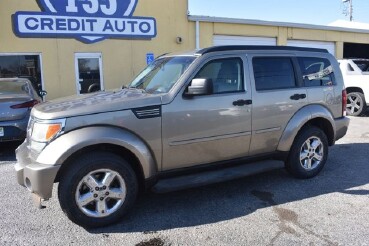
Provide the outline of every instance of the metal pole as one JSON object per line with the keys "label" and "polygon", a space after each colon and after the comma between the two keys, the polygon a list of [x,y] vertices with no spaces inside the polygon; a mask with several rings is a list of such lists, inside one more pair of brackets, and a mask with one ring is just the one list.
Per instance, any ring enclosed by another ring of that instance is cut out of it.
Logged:
{"label": "metal pole", "polygon": [[350,0],[349,3],[349,11],[350,21],[353,21],[353,0]]}
{"label": "metal pole", "polygon": [[195,40],[196,44],[196,50],[199,50],[200,48],[200,22],[198,21],[196,21],[196,28],[195,26],[196,32],[195,36],[196,42]]}

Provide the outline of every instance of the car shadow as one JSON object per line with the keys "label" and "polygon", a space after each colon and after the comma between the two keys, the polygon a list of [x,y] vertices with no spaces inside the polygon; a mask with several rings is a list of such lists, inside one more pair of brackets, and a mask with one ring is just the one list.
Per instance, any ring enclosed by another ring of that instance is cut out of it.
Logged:
{"label": "car shadow", "polygon": [[15,149],[22,143],[17,141],[18,142],[4,142],[0,143],[0,165],[1,163],[2,162],[14,161],[16,160],[15,155]]}
{"label": "car shadow", "polygon": [[369,115],[369,108],[367,108],[364,112],[360,113],[362,114],[356,117],[368,117]]}
{"label": "car shadow", "polygon": [[141,232],[145,234],[154,234],[158,231],[179,228],[198,226],[230,220],[248,215],[260,209],[272,206],[279,218],[292,218],[297,221],[298,211],[285,210],[281,205],[327,194],[336,193],[343,193],[358,196],[369,196],[369,190],[356,188],[369,183],[369,167],[366,155],[369,145],[365,143],[356,144],[338,144],[330,149],[328,161],[324,169],[317,177],[306,180],[299,180],[292,177],[283,169],[277,170],[232,181],[191,189],[163,194],[156,194],[149,192],[140,198],[136,205],[122,221],[115,225],[103,228],[87,230],[91,233],[118,233]]}

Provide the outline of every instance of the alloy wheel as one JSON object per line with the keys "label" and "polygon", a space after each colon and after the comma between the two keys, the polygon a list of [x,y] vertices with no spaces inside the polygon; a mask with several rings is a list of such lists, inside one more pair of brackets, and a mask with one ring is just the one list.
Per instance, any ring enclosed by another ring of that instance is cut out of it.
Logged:
{"label": "alloy wheel", "polygon": [[87,216],[97,218],[106,217],[114,213],[121,207],[125,200],[127,191],[125,182],[121,175],[117,172],[109,169],[100,169],[91,172],[82,178],[77,187],[75,198],[76,203],[79,209]]}

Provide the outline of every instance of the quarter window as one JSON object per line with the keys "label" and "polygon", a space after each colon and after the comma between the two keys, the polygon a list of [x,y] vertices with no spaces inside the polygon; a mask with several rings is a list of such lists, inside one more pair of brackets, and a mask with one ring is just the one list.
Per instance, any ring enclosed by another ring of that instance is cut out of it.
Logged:
{"label": "quarter window", "polygon": [[243,64],[242,59],[238,58],[228,58],[226,59],[220,59],[214,60],[206,64],[198,73],[195,77],[196,78],[212,79],[213,83],[213,90],[214,94],[234,92],[244,91],[243,68]]}
{"label": "quarter window", "polygon": [[335,80],[331,64],[328,59],[321,58],[307,57],[299,57],[298,59],[300,66],[301,71],[303,75],[304,86],[308,87],[317,86],[330,86],[335,84]]}
{"label": "quarter window", "polygon": [[253,59],[253,66],[255,82],[255,86],[257,91],[263,90],[282,89],[291,88],[296,86],[295,74],[292,62],[290,58],[286,57],[257,57]]}
{"label": "quarter window", "polygon": [[354,70],[352,66],[350,65],[352,64],[346,64],[348,65],[347,68],[348,66],[348,71],[349,71],[353,72]]}

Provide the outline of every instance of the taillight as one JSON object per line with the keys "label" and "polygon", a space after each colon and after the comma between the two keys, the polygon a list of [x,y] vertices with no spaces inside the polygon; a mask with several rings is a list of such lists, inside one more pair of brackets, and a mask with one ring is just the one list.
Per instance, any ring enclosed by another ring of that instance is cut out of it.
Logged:
{"label": "taillight", "polygon": [[10,106],[10,108],[15,109],[26,108],[30,108],[36,105],[36,104],[41,103],[37,100],[30,100],[32,101],[25,102],[23,103]]}
{"label": "taillight", "polygon": [[347,112],[346,113],[347,101],[347,93],[345,89],[342,91],[342,115],[345,116],[346,116]]}

